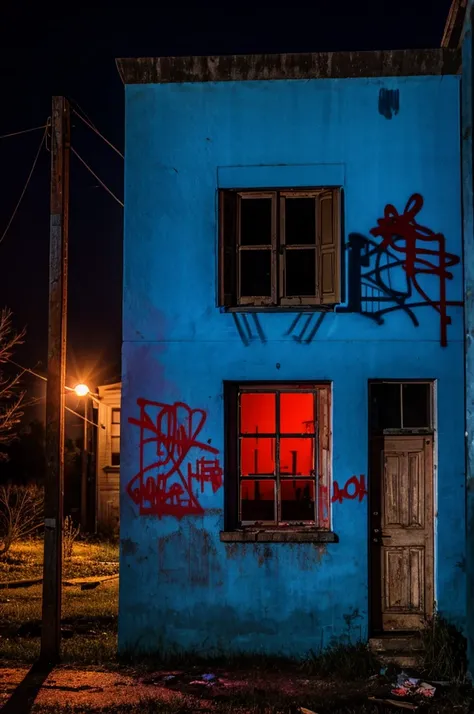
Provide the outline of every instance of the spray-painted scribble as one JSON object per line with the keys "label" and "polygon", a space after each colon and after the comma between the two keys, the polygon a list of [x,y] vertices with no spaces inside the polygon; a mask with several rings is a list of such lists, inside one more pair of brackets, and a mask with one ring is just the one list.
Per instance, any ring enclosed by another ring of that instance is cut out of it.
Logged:
{"label": "spray-painted scribble", "polygon": [[[384,323],[386,314],[402,309],[416,328],[420,325],[415,309],[429,307],[438,312],[440,323],[440,345],[447,346],[447,328],[451,323],[448,307],[462,306],[463,302],[447,300],[447,281],[452,280],[453,274],[450,269],[459,264],[461,258],[446,251],[446,240],[444,235],[433,231],[417,222],[416,218],[423,206],[423,196],[415,193],[410,198],[402,214],[398,213],[395,207],[389,203],[385,208],[384,215],[370,231],[372,238],[356,233],[350,233],[346,248],[348,255],[348,296],[347,305],[335,308],[336,313],[358,313],[373,320],[380,325]],[[295,341],[308,344],[315,338],[327,312],[305,316],[303,312],[294,319],[287,333],[292,335]],[[425,284],[425,277],[438,279],[438,290],[435,296],[432,287]]]}
{"label": "spray-painted scribble", "polygon": [[133,501],[139,508],[140,515],[173,516],[179,519],[187,515],[197,515],[205,513],[193,491],[194,483],[198,484],[202,494],[206,483],[210,485],[214,493],[222,486],[223,472],[218,459],[196,458],[194,465],[190,462],[184,463],[194,448],[217,456],[218,450],[206,443],[197,440],[204,426],[207,417],[202,409],[192,409],[181,401],[170,405],[138,398],[137,403],[140,409],[140,416],[136,418],[129,418],[129,422],[140,429],[139,452],[139,470],[127,487],[127,492]]}

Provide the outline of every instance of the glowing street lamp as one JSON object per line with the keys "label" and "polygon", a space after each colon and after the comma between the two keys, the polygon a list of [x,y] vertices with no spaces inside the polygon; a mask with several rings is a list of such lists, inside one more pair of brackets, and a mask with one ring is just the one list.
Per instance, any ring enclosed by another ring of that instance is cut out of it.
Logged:
{"label": "glowing street lamp", "polygon": [[74,387],[74,391],[78,397],[83,397],[87,396],[90,392],[90,391],[87,385],[81,383],[77,385]]}

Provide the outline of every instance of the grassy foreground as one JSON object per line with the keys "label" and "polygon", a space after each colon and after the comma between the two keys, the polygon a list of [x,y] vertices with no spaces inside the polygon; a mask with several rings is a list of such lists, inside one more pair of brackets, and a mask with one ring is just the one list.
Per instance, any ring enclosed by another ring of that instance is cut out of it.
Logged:
{"label": "grassy foreground", "polygon": [[[93,664],[115,661],[118,603],[118,578],[103,583],[93,589],[82,590],[80,586],[63,586],[63,661]],[[0,589],[0,661],[33,662],[38,657],[40,640],[42,584],[27,587]],[[74,544],[72,559],[64,562],[64,580],[69,582],[75,579],[94,579],[118,575],[118,546],[108,542],[103,543],[79,541]],[[0,583],[38,578],[42,577],[43,540],[33,539],[20,544],[15,544],[6,558],[0,560]]]}

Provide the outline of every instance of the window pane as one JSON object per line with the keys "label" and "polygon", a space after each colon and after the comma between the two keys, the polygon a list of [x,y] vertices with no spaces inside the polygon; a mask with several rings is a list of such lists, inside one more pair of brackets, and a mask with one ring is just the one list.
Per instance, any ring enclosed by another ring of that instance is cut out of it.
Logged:
{"label": "window pane", "polygon": [[377,430],[401,428],[401,395],[399,383],[376,383],[371,385],[371,408],[370,406],[372,430]]}
{"label": "window pane", "polygon": [[274,393],[242,393],[240,397],[240,427],[241,433],[255,434],[267,433],[271,434],[276,432],[275,413],[275,406],[276,398]]}
{"label": "window pane", "polygon": [[280,440],[280,474],[283,476],[300,476],[298,475],[311,476],[314,472],[314,438],[290,438],[282,437]]}
{"label": "window pane", "polygon": [[118,409],[113,409],[112,412],[112,423],[116,424],[120,424],[120,410]]}
{"label": "window pane", "polygon": [[315,198],[285,198],[285,242],[290,245],[305,244],[315,244],[316,231]]}
{"label": "window pane", "polygon": [[313,393],[281,393],[280,398],[280,433],[314,433],[315,429],[314,414],[314,397]]}
{"label": "window pane", "polygon": [[431,384],[426,384],[406,383],[402,385],[403,413],[403,428],[412,428],[431,427],[431,417],[430,400]]}
{"label": "window pane", "polygon": [[315,481],[291,480],[285,480],[281,482],[281,517],[283,521],[315,521]]}
{"label": "window pane", "polygon": [[111,465],[114,466],[119,466],[120,464],[120,452],[113,452],[111,458]]}
{"label": "window pane", "polygon": [[241,245],[271,245],[272,223],[272,200],[269,198],[241,198],[241,224],[240,241]]}
{"label": "window pane", "polygon": [[271,250],[244,250],[240,252],[240,297],[265,296],[271,296]]}
{"label": "window pane", "polygon": [[272,480],[245,480],[241,482],[241,521],[276,521],[275,494],[275,482]]}
{"label": "window pane", "polygon": [[111,424],[111,435],[114,436],[120,436],[120,424],[113,424],[115,423]]}
{"label": "window pane", "polygon": [[315,249],[304,249],[302,250],[287,250],[285,271],[286,281],[286,297],[299,296],[315,296],[316,292],[316,274]]}
{"label": "window pane", "polygon": [[241,475],[245,476],[254,475],[273,475],[275,472],[275,439],[271,438],[261,438],[245,437],[241,439],[241,461],[240,465]]}

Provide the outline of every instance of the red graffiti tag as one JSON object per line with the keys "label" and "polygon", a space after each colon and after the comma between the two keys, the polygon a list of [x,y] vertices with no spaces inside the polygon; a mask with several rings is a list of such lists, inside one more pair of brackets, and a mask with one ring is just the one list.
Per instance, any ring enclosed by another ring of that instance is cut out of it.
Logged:
{"label": "red graffiti tag", "polygon": [[[442,346],[447,346],[447,326],[451,324],[451,319],[447,314],[447,306],[462,303],[446,301],[446,281],[452,279],[453,275],[446,269],[458,264],[460,260],[458,256],[446,252],[446,240],[444,235],[433,231],[417,222],[416,217],[423,207],[423,197],[415,192],[410,198],[403,213],[399,214],[393,205],[389,204],[385,207],[384,216],[377,221],[377,226],[370,230],[371,235],[383,238],[379,248],[386,250],[391,249],[396,253],[403,254],[402,264],[409,286],[413,287],[422,299],[421,303],[409,303],[410,308],[427,305],[435,309],[440,315],[440,341]],[[419,280],[422,275],[436,276],[439,280],[439,300],[429,297]]]}
{"label": "red graffiti tag", "polygon": [[[361,503],[367,494],[366,484],[364,475],[354,476],[348,479],[341,490],[336,480],[333,484],[333,493],[331,499],[331,503],[341,503],[345,500],[353,500],[358,499]],[[323,527],[329,527],[329,506],[327,497],[328,487],[321,484],[319,486],[319,522]]]}
{"label": "red graffiti tag", "polygon": [[197,440],[206,420],[206,413],[200,409],[190,409],[188,405],[178,402],[171,405],[138,398],[137,403],[140,408],[140,418],[129,418],[129,422],[140,428],[139,455],[139,472],[128,484],[127,493],[139,508],[140,515],[173,516],[180,518],[187,515],[201,515],[205,512],[193,491],[193,485],[196,481],[203,494],[205,484],[209,483],[214,493],[222,486],[223,478],[222,469],[217,459],[196,458],[194,469],[189,462],[185,470],[184,463],[192,449],[198,449],[216,455],[219,451],[208,444]]}
{"label": "red graffiti tag", "polygon": [[343,489],[340,489],[337,482],[334,482],[333,489],[332,503],[338,502],[342,503],[344,499],[351,500],[355,500],[357,497],[360,503],[367,494],[364,474],[359,476],[361,477],[353,476],[349,479],[348,479]]}

